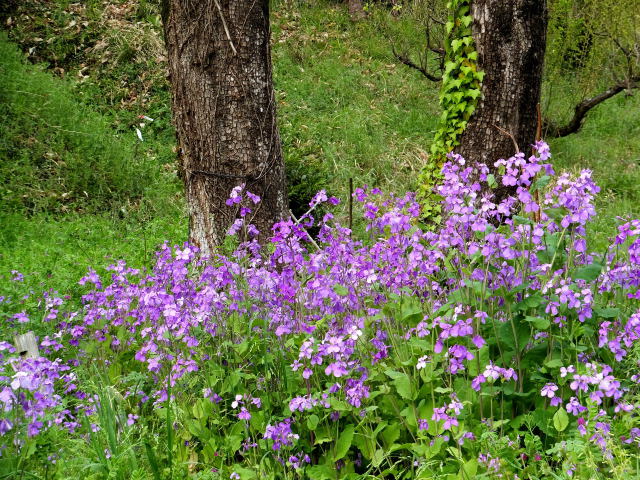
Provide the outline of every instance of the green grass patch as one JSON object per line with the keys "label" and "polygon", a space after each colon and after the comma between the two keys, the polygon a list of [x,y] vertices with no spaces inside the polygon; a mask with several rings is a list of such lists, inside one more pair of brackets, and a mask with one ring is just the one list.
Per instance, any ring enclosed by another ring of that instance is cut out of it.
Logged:
{"label": "green grass patch", "polygon": [[0,188],[0,206],[3,210],[29,214],[83,211],[95,213],[121,208],[132,203],[140,202],[147,190],[162,183],[169,191],[171,182],[163,174],[161,168],[145,150],[133,133],[126,139],[115,135],[104,118],[76,100],[74,86],[68,82],[57,80],[37,66],[26,64],[20,51],[2,36],[0,40],[0,114],[5,120],[0,128],[0,176],[4,180]]}

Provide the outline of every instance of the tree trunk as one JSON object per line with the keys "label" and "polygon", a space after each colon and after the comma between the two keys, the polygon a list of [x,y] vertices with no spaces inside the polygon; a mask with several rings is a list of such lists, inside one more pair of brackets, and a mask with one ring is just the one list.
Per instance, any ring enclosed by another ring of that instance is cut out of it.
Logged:
{"label": "tree trunk", "polygon": [[[521,151],[526,151],[535,140],[537,124],[537,108],[540,98],[546,38],[547,12],[545,0],[471,0],[471,11],[473,19],[472,32],[478,55],[478,66],[485,74],[477,107],[461,137],[459,146],[455,150],[468,160],[486,163],[491,170],[495,161],[501,158],[507,158],[516,152],[514,139]],[[503,198],[508,192],[498,190],[496,194],[498,200]]]}
{"label": "tree trunk", "polygon": [[353,21],[363,20],[366,16],[366,11],[365,13],[362,0],[348,0],[348,7],[350,16]]}
{"label": "tree trunk", "polygon": [[260,240],[264,241],[270,233],[272,224],[287,215],[287,203],[284,166],[276,116],[269,42],[270,36],[268,0],[163,0],[162,12],[172,94],[173,114],[179,148],[181,175],[184,181],[189,212],[189,239],[205,254],[210,254],[215,246],[220,245],[239,212],[225,204],[233,187],[245,183],[247,189],[261,197],[262,201],[248,217],[260,231]]}

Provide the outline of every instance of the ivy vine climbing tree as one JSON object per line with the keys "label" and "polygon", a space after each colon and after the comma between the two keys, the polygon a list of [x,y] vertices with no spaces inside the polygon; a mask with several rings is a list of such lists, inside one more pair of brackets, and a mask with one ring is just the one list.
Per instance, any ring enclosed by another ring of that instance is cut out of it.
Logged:
{"label": "ivy vine climbing tree", "polygon": [[[431,162],[422,170],[420,191],[426,217],[438,216],[431,192],[438,179],[438,173],[444,157],[451,151],[460,152],[469,162],[482,162],[491,167],[497,159],[511,156],[518,148],[524,150],[535,141],[537,122],[537,107],[540,97],[546,38],[547,13],[546,0],[451,0],[448,4],[450,15],[446,27],[448,34],[446,49],[447,56],[440,99],[443,112],[432,150]],[[496,189],[498,199],[508,192],[503,188]]]}
{"label": "ivy vine climbing tree", "polygon": [[423,168],[419,178],[419,192],[423,205],[424,217],[437,217],[439,204],[432,192],[440,179],[440,170],[447,154],[459,144],[459,139],[475,109],[477,100],[481,93],[480,88],[484,73],[478,70],[477,63],[478,56],[474,43],[471,26],[473,22],[469,0],[452,0],[446,5],[450,13],[445,26],[447,40],[445,44],[445,59],[440,96],[440,105],[442,109],[439,126],[432,145],[430,162]]}

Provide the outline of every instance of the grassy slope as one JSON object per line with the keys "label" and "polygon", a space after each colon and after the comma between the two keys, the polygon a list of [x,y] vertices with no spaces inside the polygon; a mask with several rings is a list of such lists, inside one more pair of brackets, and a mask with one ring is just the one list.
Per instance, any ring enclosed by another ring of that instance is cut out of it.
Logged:
{"label": "grassy slope", "polygon": [[[2,177],[0,219],[0,276],[14,268],[27,273],[30,285],[39,290],[43,281],[63,291],[69,290],[90,265],[105,265],[107,255],[128,259],[139,265],[148,260],[153,249],[165,239],[179,240],[186,232],[184,208],[179,185],[171,168],[163,167],[151,147],[136,144],[135,134],[117,136],[106,119],[77,100],[76,85],[56,78],[41,68],[23,62],[21,52],[0,33],[0,109],[6,116],[0,128],[0,156]],[[23,194],[29,201],[24,205]]]}
{"label": "grassy slope", "polygon": [[[296,194],[302,199],[317,187],[325,186],[333,193],[344,196],[350,176],[357,184],[367,183],[398,191],[411,188],[437,123],[437,89],[416,73],[394,63],[384,31],[407,35],[417,33],[409,23],[397,22],[386,29],[392,21],[379,15],[356,26],[350,22],[343,6],[331,2],[318,6],[276,7],[273,16],[273,54],[275,82],[279,101],[279,121],[289,168],[298,184]],[[107,257],[125,258],[138,265],[150,260],[150,252],[164,239],[174,242],[185,240],[185,218],[178,187],[165,179],[148,187],[142,201],[98,215],[77,212],[55,217],[43,213],[28,218],[19,213],[2,215],[0,235],[0,276],[15,268],[33,274],[32,284],[36,287],[46,274],[61,292],[71,287],[88,265],[105,265]],[[168,94],[162,80],[162,60],[154,49],[157,18],[145,11],[122,13],[119,23],[99,23],[100,15],[90,8],[89,25],[99,29],[101,35],[87,35],[87,48],[69,55],[47,51],[46,41],[37,43],[41,59],[58,55],[51,66],[65,69],[69,76],[76,77],[83,64],[91,66],[83,83],[69,82],[60,87],[60,80],[40,72],[38,77],[44,88],[66,89],[69,98],[91,107],[112,125],[100,127],[99,135],[119,134],[123,149],[130,148],[136,116],[144,113],[157,118],[145,146],[145,156],[160,165],[170,160],[172,135],[168,119]],[[555,165],[561,169],[593,168],[605,192],[598,204],[602,213],[593,233],[603,242],[613,229],[612,217],[627,213],[640,214],[636,189],[640,151],[638,98],[616,98],[592,112],[582,133],[552,142]],[[35,8],[31,17],[11,33],[27,49],[35,35],[51,34],[51,21]],[[117,29],[131,24],[127,16],[136,16],[144,32],[142,45],[130,29],[120,36]],[[59,2],[60,25],[66,25],[80,14],[66,11],[67,2]],[[107,47],[102,47],[99,60],[95,55],[98,37],[107,39]],[[64,38],[50,44],[62,50]],[[45,128],[34,135],[49,136],[52,132]],[[35,69],[24,66],[25,76]],[[141,48],[145,55],[136,54],[135,48]],[[311,182],[304,178],[315,171]],[[38,21],[47,24],[39,30]]]}

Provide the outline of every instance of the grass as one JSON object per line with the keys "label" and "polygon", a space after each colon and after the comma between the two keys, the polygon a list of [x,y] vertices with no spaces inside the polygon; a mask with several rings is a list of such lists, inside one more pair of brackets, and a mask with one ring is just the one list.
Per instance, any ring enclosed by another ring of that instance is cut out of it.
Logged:
{"label": "grass", "polygon": [[[180,242],[186,239],[186,216],[173,166],[174,135],[170,122],[170,103],[157,14],[151,2],[45,2],[30,0],[21,3],[13,15],[9,35],[35,62],[45,62],[47,69],[26,65],[14,46],[1,39],[0,91],[4,100],[0,108],[9,114],[0,134],[0,156],[3,185],[0,243],[0,273],[15,269],[51,276],[47,284],[69,289],[88,265],[102,265],[114,258],[126,258],[136,265],[148,264],[155,247],[162,241]],[[412,190],[435,130],[439,114],[437,86],[393,59],[390,39],[411,39],[414,49],[423,39],[418,25],[407,18],[395,19],[376,9],[367,21],[352,24],[343,3],[323,2],[277,2],[272,11],[274,80],[278,101],[278,115],[294,210],[298,212],[320,187],[345,199],[348,191],[348,179],[394,191]],[[600,217],[592,234],[601,246],[612,233],[616,215],[640,215],[637,188],[640,149],[638,97],[619,96],[594,109],[580,133],[550,142],[557,170],[591,168],[604,191],[598,202]],[[21,191],[33,195],[32,177],[42,180],[37,205],[25,204]],[[42,177],[40,163],[51,157],[68,165]],[[146,141],[137,145],[134,130],[143,114],[156,119],[142,130]],[[55,179],[75,180],[74,195],[62,197],[69,189]],[[87,202],[84,185],[97,189]],[[93,174],[97,181],[79,175],[83,170]]]}
{"label": "grass", "polygon": [[152,132],[144,130],[151,145],[139,143],[132,131],[126,136],[116,133],[105,117],[77,100],[76,91],[78,84],[56,78],[41,68],[25,63],[19,50],[2,35],[0,39],[0,110],[6,120],[0,128],[0,174],[4,180],[0,186],[0,270],[4,275],[14,268],[26,273],[36,291],[47,285],[54,285],[62,291],[71,290],[88,266],[106,264],[110,255],[125,258],[139,265],[146,264],[155,248],[165,239],[180,240],[186,238],[186,223],[180,186],[172,166],[159,160]]}

